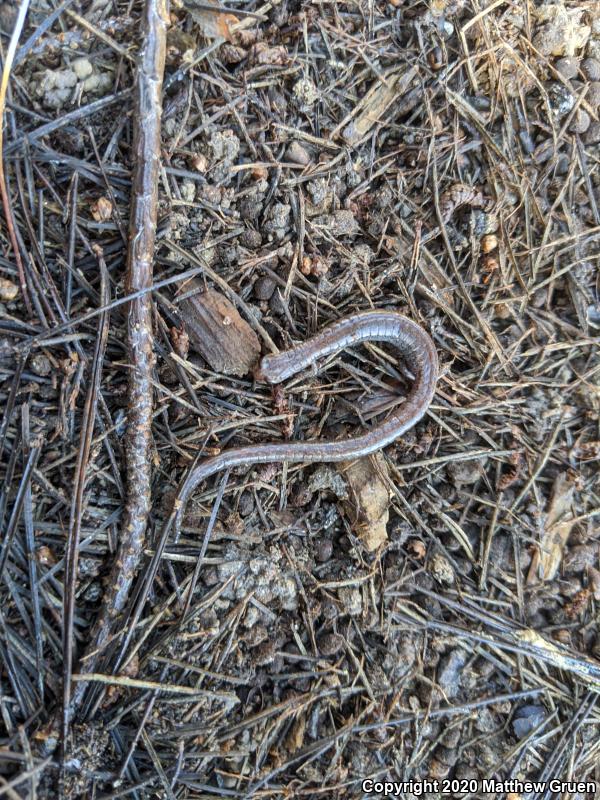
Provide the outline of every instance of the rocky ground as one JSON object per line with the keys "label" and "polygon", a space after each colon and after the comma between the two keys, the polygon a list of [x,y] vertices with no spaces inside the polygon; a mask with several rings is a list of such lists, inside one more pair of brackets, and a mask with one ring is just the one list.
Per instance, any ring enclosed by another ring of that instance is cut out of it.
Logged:
{"label": "rocky ground", "polygon": [[[442,370],[434,403],[425,419],[378,458],[351,465],[243,467],[208,480],[187,507],[182,534],[169,540],[137,625],[130,631],[130,609],[118,618],[115,633],[131,632],[125,664],[92,680],[71,724],[60,791],[70,798],[361,797],[363,780],[483,779],[596,779],[598,770],[599,603],[599,302],[600,4],[443,2],[230,2],[224,13],[187,3],[171,7],[164,94],[155,280],[151,522],[135,587],[139,589],[182,475],[197,456],[252,442],[333,437],[373,423],[411,380],[384,347],[358,348],[272,392],[243,369],[211,362],[183,311],[181,274],[192,275],[210,303],[229,303],[263,352],[289,346],[359,308],[397,308],[429,330],[438,350]],[[54,728],[62,699],[62,599],[70,592],[75,602],[75,658],[82,657],[103,600],[121,529],[128,370],[124,274],[133,158],[132,112],[141,5],[100,1],[56,7],[37,0],[30,6],[13,63],[4,111],[4,178],[20,260],[16,258],[5,216],[0,239],[0,372],[2,472],[0,570],[1,714],[0,793],[12,798],[56,798],[61,762]],[[109,272],[110,314],[83,499],[80,555],[76,583],[65,582],[65,556],[99,320],[101,251]],[[0,5],[3,53],[17,22],[18,5]]]}

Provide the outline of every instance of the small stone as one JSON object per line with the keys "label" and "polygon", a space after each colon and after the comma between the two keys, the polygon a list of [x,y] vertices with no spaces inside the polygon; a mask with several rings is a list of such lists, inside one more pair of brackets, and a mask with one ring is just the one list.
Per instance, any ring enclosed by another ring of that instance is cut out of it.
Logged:
{"label": "small stone", "polygon": [[571,91],[561,84],[557,83],[553,83],[547,89],[550,107],[553,113],[558,117],[562,117],[571,111],[575,104],[575,96]]}
{"label": "small stone", "polygon": [[338,210],[331,216],[331,232],[338,236],[354,236],[358,233],[359,227],[357,222],[351,210]]}
{"label": "small stone", "polygon": [[307,189],[312,201],[315,206],[320,206],[326,198],[328,193],[328,182],[323,178],[318,178],[308,182]]}
{"label": "small stone", "polygon": [[213,158],[217,161],[224,161],[230,164],[237,157],[240,147],[240,141],[232,129],[226,129],[225,130],[216,132],[212,135],[209,143],[213,154]]}
{"label": "small stone", "polygon": [[266,275],[265,277],[258,278],[253,287],[255,297],[260,300],[269,300],[275,291],[276,285],[275,281]]}
{"label": "small stone", "polygon": [[307,150],[297,141],[292,141],[287,149],[286,156],[288,161],[304,166],[308,165],[311,161],[311,157]]}
{"label": "small stone", "polygon": [[183,180],[180,185],[180,189],[183,200],[190,203],[194,202],[196,194],[196,183],[191,180]]}
{"label": "small stone", "polygon": [[524,706],[517,710],[512,722],[513,730],[517,738],[521,739],[528,735],[543,722],[547,715],[543,706],[535,705],[532,704]]}
{"label": "small stone", "polygon": [[308,110],[316,103],[319,98],[319,92],[313,81],[307,78],[301,78],[295,85],[293,91],[294,95],[301,110]]}
{"label": "small stone", "polygon": [[595,81],[590,83],[588,91],[585,97],[585,102],[587,102],[594,110],[598,110],[600,107],[600,81]]}
{"label": "small stone", "polygon": [[262,237],[259,232],[252,228],[246,228],[240,236],[240,244],[250,250],[256,250],[262,243]]}
{"label": "small stone", "polygon": [[52,365],[48,357],[43,354],[37,354],[32,357],[30,361],[30,368],[33,373],[39,376],[44,377],[48,376],[52,371]]}
{"label": "small stone", "polygon": [[269,210],[268,215],[268,219],[264,226],[266,231],[273,234],[277,239],[281,240],[288,229],[289,223],[289,219],[291,212],[291,206],[286,204],[278,203],[274,203]]}
{"label": "small stone", "polygon": [[460,686],[459,682],[461,674],[467,659],[467,652],[459,648],[457,648],[441,659],[439,665],[437,675],[437,680],[439,685],[443,690],[445,695],[449,698],[455,697],[458,693]]}
{"label": "small stone", "polygon": [[202,174],[206,172],[208,168],[208,160],[204,154],[200,153],[196,153],[190,158],[192,168],[198,172]]}
{"label": "small stone", "polygon": [[4,302],[9,302],[15,300],[19,293],[19,287],[14,283],[4,277],[0,277],[0,300]]}
{"label": "small stone", "polygon": [[342,635],[334,633],[329,633],[320,636],[317,642],[318,649],[321,654],[326,657],[335,655],[343,649],[344,643],[344,638]]}
{"label": "small stone", "polygon": [[333,551],[333,544],[330,539],[320,538],[315,544],[315,558],[319,563],[323,563],[327,561],[331,558]]}
{"label": "small stone", "polygon": [[561,75],[564,79],[569,80],[576,77],[578,73],[579,63],[577,58],[573,57],[564,57],[557,60],[555,64],[555,68]]}
{"label": "small stone", "polygon": [[594,121],[590,125],[585,133],[583,137],[583,142],[587,145],[591,145],[600,143],[600,122]]}
{"label": "small stone", "polygon": [[591,118],[587,112],[580,108],[576,113],[569,127],[569,132],[580,134],[584,134],[588,129],[591,122]]}
{"label": "small stone", "polygon": [[454,571],[449,561],[440,552],[433,555],[429,564],[429,571],[434,578],[441,583],[451,585],[454,580]]}
{"label": "small stone", "polygon": [[359,616],[362,610],[362,598],[360,590],[356,587],[347,586],[349,587],[342,587],[338,589],[338,597],[344,609],[344,612],[350,616]]}
{"label": "small stone", "polygon": [[595,58],[587,58],[582,62],[581,67],[582,71],[587,79],[591,81],[600,81],[600,61]]}

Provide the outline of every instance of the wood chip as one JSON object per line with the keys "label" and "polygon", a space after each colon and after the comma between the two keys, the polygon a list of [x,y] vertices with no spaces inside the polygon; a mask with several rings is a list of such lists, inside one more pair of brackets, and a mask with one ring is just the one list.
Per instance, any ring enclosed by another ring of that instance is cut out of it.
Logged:
{"label": "wood chip", "polygon": [[213,370],[227,375],[244,376],[256,367],[260,354],[260,342],[255,332],[240,315],[234,305],[223,295],[213,290],[206,291],[185,297],[192,291],[199,288],[199,283],[188,281],[181,288],[180,294],[184,295],[178,305],[190,342],[190,346],[206,360]]}
{"label": "wood chip", "polygon": [[348,144],[353,145],[360,141],[376,123],[381,122],[386,111],[395,100],[401,97],[409,90],[413,79],[417,73],[416,68],[412,67],[402,75],[387,76],[386,81],[377,83],[364,97],[357,105],[350,116],[353,117],[357,114],[356,118],[350,120],[348,117],[336,128],[336,132],[343,126],[342,136]]}

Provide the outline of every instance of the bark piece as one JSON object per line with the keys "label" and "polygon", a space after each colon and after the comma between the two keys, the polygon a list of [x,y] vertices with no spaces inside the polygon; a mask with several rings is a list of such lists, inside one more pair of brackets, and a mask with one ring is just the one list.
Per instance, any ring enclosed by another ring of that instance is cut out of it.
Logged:
{"label": "bark piece", "polygon": [[572,512],[572,506],[575,488],[573,477],[568,473],[559,473],[554,482],[549,508],[545,519],[538,549],[533,555],[527,581],[529,585],[537,580],[547,581],[554,579],[562,561],[566,544],[574,524],[574,516]]}
{"label": "bark piece", "polygon": [[[212,289],[183,298],[179,303],[179,308],[189,336],[191,347],[205,359],[212,369],[223,374],[241,376],[245,375],[252,371],[257,364],[260,354],[260,342],[255,332],[241,316],[233,304],[224,296]],[[183,288],[185,295],[197,288],[197,284],[187,282]]]}
{"label": "bark piece", "polygon": [[344,476],[348,485],[350,497],[343,505],[354,532],[362,541],[367,550],[374,551],[387,540],[387,524],[389,517],[389,506],[390,498],[385,479],[388,473],[386,462],[379,452],[371,458],[363,458],[353,462],[347,462],[344,466]]}
{"label": "bark piece", "polygon": [[345,124],[348,118],[344,119],[342,136],[347,143],[352,146],[359,142],[375,124],[383,121],[385,113],[392,103],[407,93],[417,72],[416,67],[410,67],[404,74],[387,76],[386,82],[380,81],[373,86],[356,106],[352,113],[352,120]]}

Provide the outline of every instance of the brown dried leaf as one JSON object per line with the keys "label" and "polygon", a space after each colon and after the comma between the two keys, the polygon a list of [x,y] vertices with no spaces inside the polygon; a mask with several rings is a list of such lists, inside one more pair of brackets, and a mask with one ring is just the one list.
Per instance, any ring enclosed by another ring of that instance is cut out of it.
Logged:
{"label": "brown dried leaf", "polygon": [[107,222],[112,216],[113,209],[111,201],[102,195],[90,208],[93,219],[97,222]]}
{"label": "brown dried leaf", "polygon": [[298,751],[303,746],[306,726],[306,719],[304,715],[300,715],[293,725],[285,740],[285,747],[288,753],[292,754]]}
{"label": "brown dried leaf", "polygon": [[[231,28],[239,22],[238,18],[234,15],[230,13],[225,13],[219,10],[219,4],[206,0],[206,2],[196,4],[193,0],[185,0],[184,5],[198,25],[203,35],[209,39],[223,38],[228,42],[232,42],[233,37]],[[206,7],[208,5],[216,7],[214,11]]]}
{"label": "brown dried leaf", "polygon": [[574,523],[571,509],[575,485],[574,477],[568,472],[559,474],[554,482],[550,504],[543,528],[538,549],[533,556],[527,580],[530,584],[538,580],[548,581],[555,577],[562,561],[564,549]]}
{"label": "brown dried leaf", "polygon": [[344,476],[348,485],[350,497],[343,504],[353,530],[369,551],[374,551],[387,540],[387,524],[389,517],[389,503],[390,499],[385,478],[388,474],[386,462],[380,453],[370,458],[365,458],[344,464]]}

